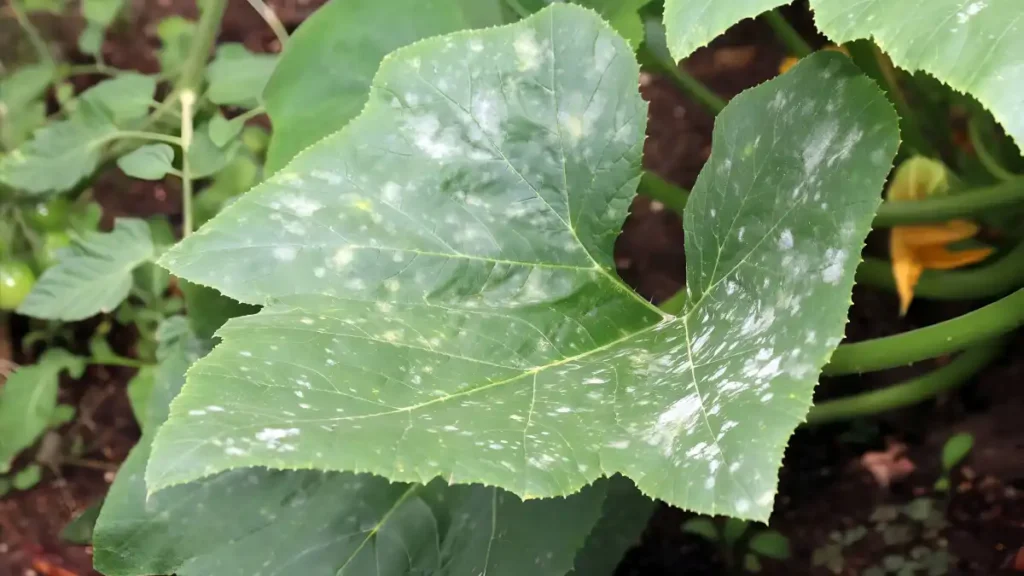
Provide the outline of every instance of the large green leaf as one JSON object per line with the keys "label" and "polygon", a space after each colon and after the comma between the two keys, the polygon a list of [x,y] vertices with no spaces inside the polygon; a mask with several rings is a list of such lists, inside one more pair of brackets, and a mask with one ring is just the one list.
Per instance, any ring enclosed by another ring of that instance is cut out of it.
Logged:
{"label": "large green leaf", "polygon": [[[644,26],[639,13],[640,9],[651,2],[651,0],[568,0],[573,3],[593,9],[606,19],[613,28],[628,41],[634,49],[644,40]],[[566,0],[512,0],[517,4],[519,9],[535,12],[551,4],[565,2]]]}
{"label": "large green leaf", "polygon": [[222,105],[232,105],[252,108],[257,106],[259,98],[274,69],[278,56],[273,54],[256,54],[249,51],[240,43],[227,43],[219,46],[215,58],[206,69],[206,77],[209,84],[207,96],[212,102]]}
{"label": "large green leaf", "polygon": [[68,321],[77,321],[101,312],[110,312],[127,297],[133,282],[132,270],[153,257],[154,249],[147,222],[135,219],[117,219],[112,233],[86,232],[78,239],[74,239],[70,252],[44,273],[18,309],[19,313],[39,318]]}
{"label": "large green leaf", "polygon": [[737,97],[717,120],[712,156],[693,191],[686,216],[689,304],[682,317],[664,315],[615,278],[611,251],[639,179],[646,107],[637,91],[638,67],[627,44],[590,10],[558,4],[511,26],[426,40],[385,59],[364,112],[342,131],[301,153],[287,168],[242,197],[161,260],[176,274],[244,302],[271,304],[258,314],[230,321],[218,332],[224,343],[189,371],[189,381],[157,437],[146,477],[151,492],[239,466],[368,471],[399,481],[481,482],[531,497],[569,494],[599,477],[621,471],[651,496],[695,510],[760,518],[768,517],[784,445],[809,406],[817,374],[842,336],[856,264],[898,142],[895,115],[875,85],[840,54],[820,54],[805,60],[790,73]]}
{"label": "large green leaf", "polygon": [[754,17],[766,11],[787,3],[783,0],[665,0],[664,19],[669,49],[675,60],[680,60],[688,56],[697,49],[707,44],[716,37],[741,20]]}
{"label": "large green leaf", "polygon": [[[94,533],[95,567],[110,576],[174,573],[180,576],[283,573],[310,576],[466,575],[561,575],[571,568],[574,555],[600,514],[608,485],[616,497],[607,504],[629,502],[644,506],[621,482],[597,485],[566,499],[523,502],[499,489],[476,486],[447,487],[439,481],[425,487],[390,483],[380,477],[308,471],[276,472],[260,469],[233,471],[147,497],[143,475],[152,435],[147,433],[121,469],[107,498]],[[155,388],[146,431],[156,429],[166,417],[168,404],[184,383],[184,371],[202,351],[203,345],[189,334],[183,318],[174,318],[161,327]]]}
{"label": "large green leaf", "polygon": [[853,4],[844,0],[811,0],[817,27],[837,44],[860,38],[872,38],[892,59],[897,66],[911,71],[923,70],[956,89],[975,96],[1004,127],[1020,149],[1024,149],[1024,16],[1024,4],[1018,0],[920,0],[893,2],[877,0]]}
{"label": "large green leaf", "polygon": [[[289,41],[263,95],[266,107],[274,127],[266,164],[268,173],[276,172],[299,151],[344,126],[359,113],[366,101],[373,76],[384,56],[398,48],[424,38],[464,29],[500,24],[499,0],[333,0],[322,7],[303,23]],[[415,13],[416,17],[395,17]]]}
{"label": "large green leaf", "polygon": [[117,136],[117,129],[104,112],[88,101],[79,101],[77,111],[70,119],[53,123],[37,130],[32,139],[7,155],[0,158],[0,182],[28,193],[35,194],[64,191],[72,188],[82,179],[92,174],[99,164],[103,146]]}
{"label": "large green leaf", "polygon": [[7,377],[6,383],[0,390],[0,474],[9,472],[12,460],[24,449],[32,445],[48,427],[56,407],[60,373],[66,370],[75,378],[80,378],[86,365],[83,360],[61,349],[53,349],[44,354],[35,365],[21,367]]}
{"label": "large green leaf", "polygon": [[627,551],[638,543],[641,535],[656,505],[654,501],[642,495],[631,481],[616,474],[608,480],[608,491],[600,518],[589,536],[583,548],[577,553],[572,574],[576,576],[612,576]]}
{"label": "large green leaf", "polygon": [[[1020,147],[1024,141],[1024,66],[1020,55],[1024,53],[1024,4],[1018,0],[869,0],[858,2],[843,0],[809,0],[818,28],[836,44],[870,37],[888,54],[896,65],[909,71],[924,70],[959,91],[970,93],[988,108]],[[677,60],[684,58],[737,22],[786,3],[778,0],[666,0],[664,18],[670,50]]]}

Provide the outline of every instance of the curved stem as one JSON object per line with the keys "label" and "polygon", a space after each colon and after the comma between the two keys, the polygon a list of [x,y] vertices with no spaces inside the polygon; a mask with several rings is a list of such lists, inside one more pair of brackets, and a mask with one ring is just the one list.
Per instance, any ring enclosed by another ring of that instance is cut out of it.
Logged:
{"label": "curved stem", "polygon": [[998,301],[951,320],[892,336],[839,346],[822,373],[826,375],[851,374],[888,369],[962,350],[981,342],[992,339],[1024,325],[1024,287]]}
{"label": "curved stem", "polygon": [[689,195],[688,191],[673,184],[650,171],[644,171],[643,175],[638,186],[637,193],[658,201],[682,217]]}
{"label": "curved stem", "polygon": [[971,144],[982,166],[995,178],[1002,181],[1011,181],[1019,177],[1003,167],[990,151],[981,135],[977,117],[972,117],[968,122],[968,133]]}
{"label": "curved stem", "polygon": [[28,37],[39,58],[53,68],[56,64],[50,51],[44,39],[37,29],[27,16],[20,4],[20,0],[12,0],[9,4],[16,20]]}
{"label": "curved stem", "polygon": [[984,342],[977,347],[964,352],[949,364],[920,377],[879,390],[862,393],[850,397],[827,401],[811,407],[805,425],[815,425],[874,414],[910,405],[926,400],[963,384],[983,368],[1002,351],[1002,347],[998,341]]}
{"label": "curved stem", "polygon": [[814,50],[777,10],[771,10],[762,15],[765,20],[773,30],[776,36],[788,50],[792,55],[801,58],[810,55]]}
{"label": "curved stem", "polygon": [[659,56],[647,46],[646,42],[641,44],[637,52],[638,59],[642,65],[656,70],[669,79],[673,84],[696,102],[706,108],[709,113],[713,116],[717,115],[726,105],[726,100],[720,97],[695,78],[686,73],[674,63]]}
{"label": "curved stem", "polygon": [[913,224],[944,221],[956,218],[967,218],[1024,203],[1024,177],[1019,177],[1012,180],[991,186],[963,191],[947,196],[938,196],[910,202],[883,202],[873,222],[873,227],[890,227],[898,225]]}
{"label": "curved stem", "polygon": [[282,47],[285,45],[289,38],[288,32],[276,14],[266,3],[261,0],[248,0],[249,4],[258,12],[274,33]]}
{"label": "curved stem", "polygon": [[[915,297],[937,300],[981,299],[1001,296],[1024,285],[1024,240],[1019,244],[991,263],[965,270],[946,271],[932,270],[925,270],[914,290]],[[866,258],[857,269],[856,280],[858,284],[863,284],[896,292],[895,283],[890,262],[882,259]]]}

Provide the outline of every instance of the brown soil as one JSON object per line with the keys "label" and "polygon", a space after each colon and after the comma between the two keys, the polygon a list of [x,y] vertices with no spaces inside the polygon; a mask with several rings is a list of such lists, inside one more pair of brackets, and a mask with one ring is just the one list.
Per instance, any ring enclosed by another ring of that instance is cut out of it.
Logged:
{"label": "brown soil", "polygon": [[[993,574],[1006,569],[1024,541],[1024,431],[1017,420],[1024,411],[1024,358],[1009,353],[960,391],[930,403],[864,421],[798,431],[787,450],[772,526],[789,537],[793,553],[788,561],[764,560],[764,573],[792,575],[832,573],[811,563],[816,551],[829,543],[833,531],[845,534],[863,525],[868,534],[842,550],[843,574],[856,574],[892,555],[908,555],[916,547],[948,551],[954,558],[949,574]],[[62,387],[62,401],[78,405],[80,418],[58,432],[63,443],[80,436],[87,448],[75,466],[66,462],[48,473],[36,488],[0,499],[0,576],[39,574],[46,576],[92,575],[89,547],[68,545],[57,535],[72,517],[101,498],[138,434],[124,390],[133,370],[92,369],[82,381]],[[645,149],[645,166],[683,187],[691,187],[710,152],[712,119],[700,106],[678,93],[668,82],[645,74],[641,80],[642,93],[650,103],[649,139]],[[614,255],[622,277],[643,295],[657,302],[670,296],[685,282],[684,238],[679,217],[642,197],[635,201]],[[725,98],[773,77],[784,52],[765,25],[747,20],[684,63],[688,70]],[[627,553],[618,575],[726,574],[728,567],[719,548],[679,528],[691,514],[661,505],[637,547]],[[894,545],[885,545],[876,511],[904,506],[919,497],[933,497],[942,443],[954,433],[966,431],[975,435],[975,448],[964,467],[954,478],[949,498],[935,497],[939,528],[930,530],[919,522],[902,522],[911,536]],[[155,24],[170,13],[194,17],[194,3],[183,0],[133,1],[129,20],[116,27],[105,45],[106,60],[117,67],[157,71]],[[971,307],[918,302],[907,319],[898,319],[894,296],[858,286],[847,331],[850,341],[881,336],[942,320]],[[103,205],[107,223],[115,216],[165,214],[176,219],[180,201],[177,189],[132,181],[111,172],[96,180],[94,194]],[[254,50],[277,51],[277,41],[245,1],[231,0],[220,41],[241,41]],[[904,443],[916,471],[885,489],[857,463],[864,452],[882,450],[896,441]],[[883,373],[823,381],[817,396],[823,398],[886,385],[924,368],[914,367]],[[80,22],[43,19],[48,33],[62,39],[68,61],[87,62],[73,48]],[[270,3],[289,29],[294,29],[321,1],[283,0]],[[807,12],[791,13],[805,31],[810,29]],[[868,251],[876,251],[882,238],[871,237]],[[1019,337],[1008,349],[1021,350],[1024,339]],[[14,324],[14,338],[24,332],[24,324]],[[82,78],[84,85],[99,78]]]}

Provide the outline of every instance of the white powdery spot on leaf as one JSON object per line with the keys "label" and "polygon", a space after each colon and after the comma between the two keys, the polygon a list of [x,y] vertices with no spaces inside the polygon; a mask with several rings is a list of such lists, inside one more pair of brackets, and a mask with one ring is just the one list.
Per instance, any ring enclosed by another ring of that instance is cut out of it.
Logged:
{"label": "white powdery spot on leaf", "polygon": [[815,173],[838,132],[839,127],[837,121],[833,119],[828,119],[824,123],[816,125],[802,152],[804,171],[806,175],[811,175]]}
{"label": "white powdery spot on leaf", "polygon": [[833,285],[838,283],[841,278],[848,256],[847,251],[843,249],[829,248],[825,254],[826,266],[822,272],[821,276],[823,281]]}
{"label": "white powdery spot on leaf", "polygon": [[274,258],[280,261],[285,262],[293,261],[296,257],[298,252],[296,248],[292,246],[279,246],[274,248],[273,253]]}
{"label": "white powdery spot on leaf", "polygon": [[535,33],[533,29],[527,29],[520,33],[514,41],[513,46],[517,57],[519,70],[524,72],[533,71],[540,67],[542,59],[542,48],[537,41]]}
{"label": "white powdery spot on leaf", "polygon": [[675,402],[666,411],[661,414],[653,428],[648,431],[647,442],[653,446],[657,446],[666,457],[673,455],[673,446],[676,439],[682,431],[692,426],[701,411],[701,400],[698,394],[692,394]]}
{"label": "white powdery spot on leaf", "polygon": [[294,445],[282,444],[282,440],[288,438],[298,436],[301,431],[297,428],[290,428],[286,429],[280,428],[264,428],[255,435],[256,440],[264,443],[268,449],[275,450],[290,451],[294,449]]}
{"label": "white powdery spot on leaf", "polygon": [[794,240],[792,232],[790,229],[784,229],[781,233],[778,241],[778,245],[780,249],[787,250],[792,248],[794,244]]}
{"label": "white powdery spot on leaf", "polygon": [[323,207],[323,205],[303,195],[294,194],[280,196],[279,200],[281,204],[297,215],[303,217],[310,217]]}

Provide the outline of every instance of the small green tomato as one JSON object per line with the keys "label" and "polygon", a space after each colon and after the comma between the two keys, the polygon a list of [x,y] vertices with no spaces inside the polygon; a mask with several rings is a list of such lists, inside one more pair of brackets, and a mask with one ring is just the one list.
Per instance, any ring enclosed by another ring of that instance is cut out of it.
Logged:
{"label": "small green tomato", "polygon": [[0,310],[15,310],[31,291],[35,281],[35,276],[28,264],[18,260],[8,260],[0,262]]}

